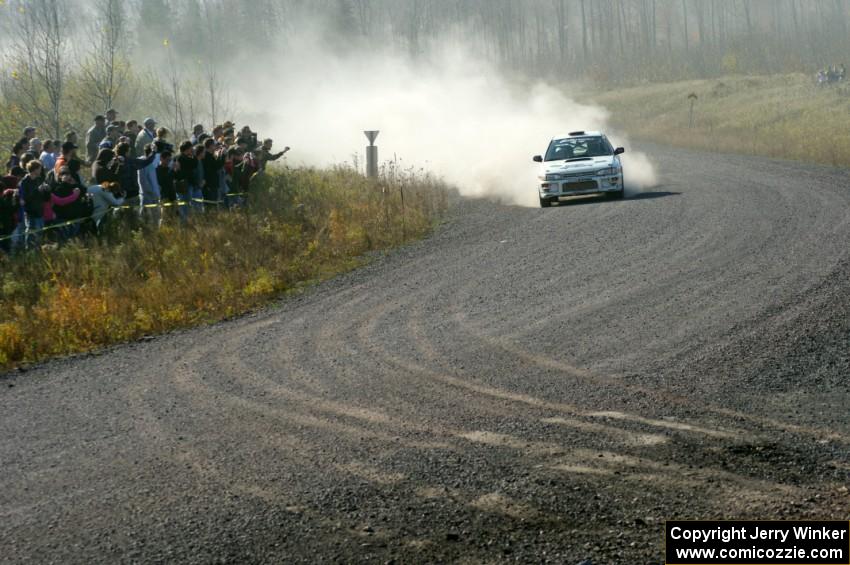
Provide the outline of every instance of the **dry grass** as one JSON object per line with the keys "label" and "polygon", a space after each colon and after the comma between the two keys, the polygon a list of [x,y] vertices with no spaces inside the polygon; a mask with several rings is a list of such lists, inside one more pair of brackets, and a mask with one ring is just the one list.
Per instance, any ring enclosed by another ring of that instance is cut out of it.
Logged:
{"label": "dry grass", "polygon": [[[637,138],[679,146],[716,151],[752,154],[836,165],[850,165],[850,85],[821,88],[815,86],[811,77],[795,74],[766,77],[729,77],[717,79],[646,85],[598,93],[592,98],[612,111],[612,123]],[[689,105],[688,96],[692,92],[698,96],[694,109],[694,128],[689,128]]]}
{"label": "dry grass", "polygon": [[[427,233],[446,206],[446,191],[442,183],[424,175],[394,173],[373,184],[350,169],[342,167],[329,170],[285,170],[271,173],[252,188],[251,206],[243,211],[211,212],[184,228],[173,218],[160,230],[129,231],[125,225],[113,221],[113,231],[100,241],[90,239],[14,259],[0,258],[0,368],[91,349],[181,327],[214,321],[247,311],[284,293],[357,266],[365,252],[390,248]],[[404,186],[404,215],[400,198]]]}

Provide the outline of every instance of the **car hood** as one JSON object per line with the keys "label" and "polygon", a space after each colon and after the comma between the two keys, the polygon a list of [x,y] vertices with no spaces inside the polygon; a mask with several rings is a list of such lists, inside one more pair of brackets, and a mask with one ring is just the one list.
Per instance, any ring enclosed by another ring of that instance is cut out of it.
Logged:
{"label": "car hood", "polygon": [[545,174],[563,174],[580,173],[586,171],[594,171],[602,168],[616,166],[616,156],[600,156],[581,160],[567,161],[552,161],[544,163],[544,168]]}

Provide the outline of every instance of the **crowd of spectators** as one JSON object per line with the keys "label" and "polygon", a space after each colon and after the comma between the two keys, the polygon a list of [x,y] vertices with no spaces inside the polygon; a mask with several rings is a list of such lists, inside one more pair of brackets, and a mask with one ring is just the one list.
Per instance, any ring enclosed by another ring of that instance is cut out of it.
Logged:
{"label": "crowd of spectators", "polygon": [[153,119],[121,121],[113,108],[104,114],[96,116],[80,148],[77,132],[69,131],[63,140],[40,140],[34,127],[24,127],[22,138],[13,146],[0,183],[0,252],[16,253],[28,248],[38,248],[45,236],[61,245],[81,233],[99,235],[107,222],[120,217],[131,230],[142,223],[159,228],[166,212],[171,211],[183,222],[210,207],[230,207],[243,205],[252,179],[265,170],[267,163],[283,156],[290,148],[273,154],[271,138],[261,141],[248,125],[238,130],[230,120],[207,132],[203,124],[195,125],[190,138],[176,146],[169,140],[170,132]]}
{"label": "crowd of spectators", "polygon": [[819,70],[816,76],[816,81],[819,86],[841,83],[846,79],[846,69],[843,64],[838,66],[832,65],[826,68]]}

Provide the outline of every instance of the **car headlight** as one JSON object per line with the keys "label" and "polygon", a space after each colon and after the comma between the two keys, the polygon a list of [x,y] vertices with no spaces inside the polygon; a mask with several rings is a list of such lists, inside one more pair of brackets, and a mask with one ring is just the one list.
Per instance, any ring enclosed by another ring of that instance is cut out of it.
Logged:
{"label": "car headlight", "polygon": [[555,181],[560,180],[562,179],[562,175],[558,174],[548,174],[545,176],[545,180],[550,181]]}
{"label": "car headlight", "polygon": [[611,168],[607,168],[596,171],[595,175],[598,176],[608,176],[615,175],[619,173],[619,169],[615,167],[609,167]]}

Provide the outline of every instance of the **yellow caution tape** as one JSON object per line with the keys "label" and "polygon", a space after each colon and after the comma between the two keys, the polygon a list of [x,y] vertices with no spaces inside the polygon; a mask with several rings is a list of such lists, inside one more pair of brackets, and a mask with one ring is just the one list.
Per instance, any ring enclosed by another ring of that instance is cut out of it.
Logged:
{"label": "yellow caution tape", "polygon": [[[140,208],[150,208],[180,206],[186,206],[191,205],[189,201],[173,201],[164,203],[137,205],[131,205],[111,206],[110,210],[116,210]],[[36,230],[27,230],[19,237],[26,237],[26,235],[44,232],[62,227],[84,222],[90,219],[94,219],[94,215],[71,220],[56,224],[55,223]],[[198,198],[194,198],[190,200],[195,203],[216,204],[225,204],[227,201],[219,200],[214,201]],[[4,236],[0,237],[0,241],[12,240],[16,235],[12,235]],[[243,196],[248,193],[229,193],[227,197]]]}

